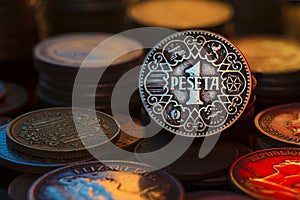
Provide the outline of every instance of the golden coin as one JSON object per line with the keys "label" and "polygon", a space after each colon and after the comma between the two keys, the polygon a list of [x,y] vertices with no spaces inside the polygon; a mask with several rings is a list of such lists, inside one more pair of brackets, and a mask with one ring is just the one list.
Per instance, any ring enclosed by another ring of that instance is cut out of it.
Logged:
{"label": "golden coin", "polygon": [[184,1],[180,0],[171,0],[173,1],[165,0],[156,0],[152,1],[144,1],[140,3],[134,4],[127,9],[127,16],[131,19],[139,24],[150,26],[155,26],[176,29],[181,29],[201,28],[214,27],[222,25],[231,20],[233,16],[233,8],[228,4],[222,2],[216,1],[209,1],[187,0]]}
{"label": "golden coin", "polygon": [[[112,140],[117,139],[119,132],[119,127],[116,121],[111,117],[101,112],[96,112],[97,120],[95,120],[95,113],[91,110],[77,108],[72,110],[72,108],[49,108],[30,112],[18,117],[10,123],[7,133],[7,141],[9,146],[18,151],[28,155],[39,157],[60,159],[75,158],[89,156],[88,149],[92,149],[99,148],[103,145]],[[90,142],[82,144],[82,139]],[[81,134],[76,133],[80,129]],[[76,115],[73,116],[74,112]]]}

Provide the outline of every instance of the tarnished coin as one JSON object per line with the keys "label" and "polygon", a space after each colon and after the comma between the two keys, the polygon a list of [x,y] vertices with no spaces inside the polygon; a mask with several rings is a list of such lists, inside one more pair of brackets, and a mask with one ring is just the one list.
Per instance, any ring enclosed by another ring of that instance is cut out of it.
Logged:
{"label": "tarnished coin", "polygon": [[300,103],[293,103],[289,104],[286,104],[272,107],[265,110],[258,114],[255,119],[255,124],[259,131],[269,138],[273,140],[281,142],[284,145],[288,144],[293,145],[300,145]]}
{"label": "tarnished coin", "polygon": [[14,179],[10,184],[8,188],[8,193],[11,200],[23,200],[27,199],[28,193],[30,187],[39,177],[39,175],[27,174],[22,174]]}
{"label": "tarnished coin", "polygon": [[[10,148],[7,144],[6,136],[6,132],[8,125],[7,124],[0,127],[0,165],[4,167],[15,171],[19,171],[24,173],[37,174],[42,174],[54,169],[68,165],[83,162],[91,161],[94,158],[90,156],[88,157],[69,159],[58,159],[44,158],[36,157],[24,154],[14,150]],[[106,152],[102,153],[105,154]]]}
{"label": "tarnished coin", "polygon": [[121,55],[128,49],[142,49],[140,44],[136,41],[127,37],[119,36],[115,37],[111,40],[109,42],[105,42],[103,48],[97,48],[93,55],[95,57],[89,57],[89,59],[85,60],[89,53],[99,44],[107,39],[113,35],[108,34],[98,33],[78,33],[76,34],[65,34],[57,36],[52,37],[43,41],[36,46],[34,50],[34,56],[37,62],[44,64],[52,65],[53,66],[59,66],[69,68],[79,68],[84,60],[86,65],[90,67],[106,67],[107,61],[108,59],[115,58],[116,60],[111,64],[116,65],[128,62],[134,59],[138,59],[141,55],[143,51],[141,50],[133,52],[129,54]]}
{"label": "tarnished coin", "polygon": [[[221,26],[230,21],[233,16],[233,9],[230,5],[223,2],[217,1],[208,1],[186,0],[185,1],[177,0],[170,1],[166,0],[154,1],[145,1],[134,4],[130,6],[127,10],[127,16],[134,22],[141,25],[148,26],[153,26],[169,28],[179,30],[198,28],[208,28]],[[184,15],[181,13],[185,13]],[[214,13],[218,13],[217,15]]]}
{"label": "tarnished coin", "polygon": [[252,198],[242,195],[241,195],[226,191],[218,191],[213,190],[209,191],[202,191],[187,193],[186,200],[251,200]]}
{"label": "tarnished coin", "polygon": [[275,149],[268,149],[251,153],[244,156],[234,163],[230,170],[230,178],[233,185],[235,187],[256,199],[273,200],[282,200],[299,199],[300,189],[299,190],[300,178],[299,172],[300,170],[300,149],[296,148],[279,148]]}
{"label": "tarnished coin", "polygon": [[148,172],[152,169],[148,166],[132,162],[116,161],[107,161],[105,164],[97,162],[85,163],[56,170],[45,175],[37,180],[30,189],[28,198],[29,200],[50,199],[54,200],[67,199],[84,199],[88,200],[97,199],[139,200],[166,199],[179,200],[183,200],[184,196],[183,189],[179,182],[171,176],[162,171]]}
{"label": "tarnished coin", "polygon": [[222,131],[232,125],[242,114],[248,103],[251,96],[252,88],[252,75],[248,65],[245,59],[239,50],[226,39],[214,33],[200,30],[195,30],[176,33],[163,40],[150,51],[143,64],[140,75],[139,84],[140,94],[145,107],[151,118],[153,119],[164,128],[172,132],[183,136],[198,137],[213,135]]}
{"label": "tarnished coin", "polygon": [[4,82],[4,85],[6,89],[6,93],[5,97],[0,103],[0,115],[3,116],[13,116],[21,112],[25,107],[28,102],[29,99],[27,91],[23,88],[15,84],[7,82]]}
{"label": "tarnished coin", "polygon": [[[84,157],[90,155],[87,149],[95,149],[103,147],[107,142],[118,139],[119,133],[119,127],[116,121],[110,116],[98,111],[96,112],[97,120],[89,121],[94,118],[94,111],[90,110],[77,108],[72,110],[72,108],[49,108],[30,112],[20,116],[13,120],[9,125],[7,133],[7,142],[12,148],[25,154],[46,158],[62,159]],[[89,142],[88,146],[84,145],[81,140],[83,138]],[[78,135],[77,128],[81,130],[81,132],[86,134]],[[76,113],[76,118],[72,115]]]}

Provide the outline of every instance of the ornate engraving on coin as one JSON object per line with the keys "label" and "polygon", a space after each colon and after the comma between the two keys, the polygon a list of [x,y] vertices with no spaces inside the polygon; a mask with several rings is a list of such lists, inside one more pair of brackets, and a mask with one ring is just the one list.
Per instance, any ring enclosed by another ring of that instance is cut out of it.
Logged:
{"label": "ornate engraving on coin", "polygon": [[300,181],[300,152],[298,148],[280,148],[276,149],[270,149],[254,152],[245,156],[235,162],[230,171],[230,177],[235,186],[244,192],[256,199],[277,200],[299,199],[300,187],[299,189]]}
{"label": "ornate engraving on coin", "polygon": [[153,199],[164,200],[168,199],[181,200],[183,199],[183,190],[179,183],[174,179],[165,173],[159,171],[153,172],[148,172],[146,171],[149,166],[130,162],[114,161],[109,161],[104,164],[98,162],[86,163],[60,169],[45,175],[35,182],[31,188],[29,194],[29,199],[33,200],[38,199],[88,199],[107,199],[142,200]]}
{"label": "ornate engraving on coin", "polygon": [[[118,125],[113,118],[101,112],[97,112],[97,122],[99,123],[100,127],[96,124],[91,124],[90,121],[92,115],[92,111],[83,109],[73,109],[75,113],[78,112],[78,116],[74,119],[73,117],[72,108],[49,108],[28,113],[17,118],[9,124],[7,135],[9,145],[20,152],[30,155],[51,158],[71,158],[88,156],[89,155],[87,151],[88,148],[96,148],[117,137],[119,130]],[[89,146],[85,147],[81,141],[81,137],[86,137],[91,141]],[[86,134],[79,136],[74,123],[80,124],[81,125],[76,127],[82,129]],[[97,142],[92,143],[92,142],[97,137]],[[93,123],[96,120],[91,120]]]}
{"label": "ornate engraving on coin", "polygon": [[299,145],[300,143],[300,103],[293,103],[291,104],[286,104],[272,107],[263,111],[256,116],[255,120],[255,124],[258,129],[261,132],[269,138],[278,141],[292,145]]}
{"label": "ornate engraving on coin", "polygon": [[250,70],[246,61],[237,48],[224,38],[214,33],[203,31],[185,31],[171,36],[162,41],[156,46],[152,50],[148,55],[143,65],[140,76],[140,92],[145,108],[153,119],[163,127],[174,133],[181,135],[201,137],[215,134],[225,129],[237,120],[240,116],[248,103],[251,94],[252,86],[252,79]]}

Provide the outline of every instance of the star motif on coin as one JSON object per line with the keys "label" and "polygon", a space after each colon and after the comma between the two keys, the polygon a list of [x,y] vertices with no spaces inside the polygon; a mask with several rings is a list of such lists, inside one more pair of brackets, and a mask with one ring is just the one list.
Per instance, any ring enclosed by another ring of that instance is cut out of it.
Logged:
{"label": "star motif on coin", "polygon": [[227,83],[226,87],[227,87],[229,92],[234,92],[239,91],[239,90],[242,85],[242,83],[239,77],[238,76],[230,75],[229,74]]}

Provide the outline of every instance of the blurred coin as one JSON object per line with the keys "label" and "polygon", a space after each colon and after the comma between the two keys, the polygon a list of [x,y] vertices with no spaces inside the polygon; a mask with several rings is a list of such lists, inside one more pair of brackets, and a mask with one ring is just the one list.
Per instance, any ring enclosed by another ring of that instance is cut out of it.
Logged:
{"label": "blurred coin", "polygon": [[184,196],[183,189],[179,182],[171,176],[162,171],[148,172],[152,167],[132,162],[116,161],[108,161],[104,163],[95,162],[85,163],[56,170],[45,175],[40,178],[34,183],[30,189],[28,198],[29,200],[44,199],[52,199],[54,200],[79,198],[84,199],[124,199],[133,200],[162,199],[183,200]]}

